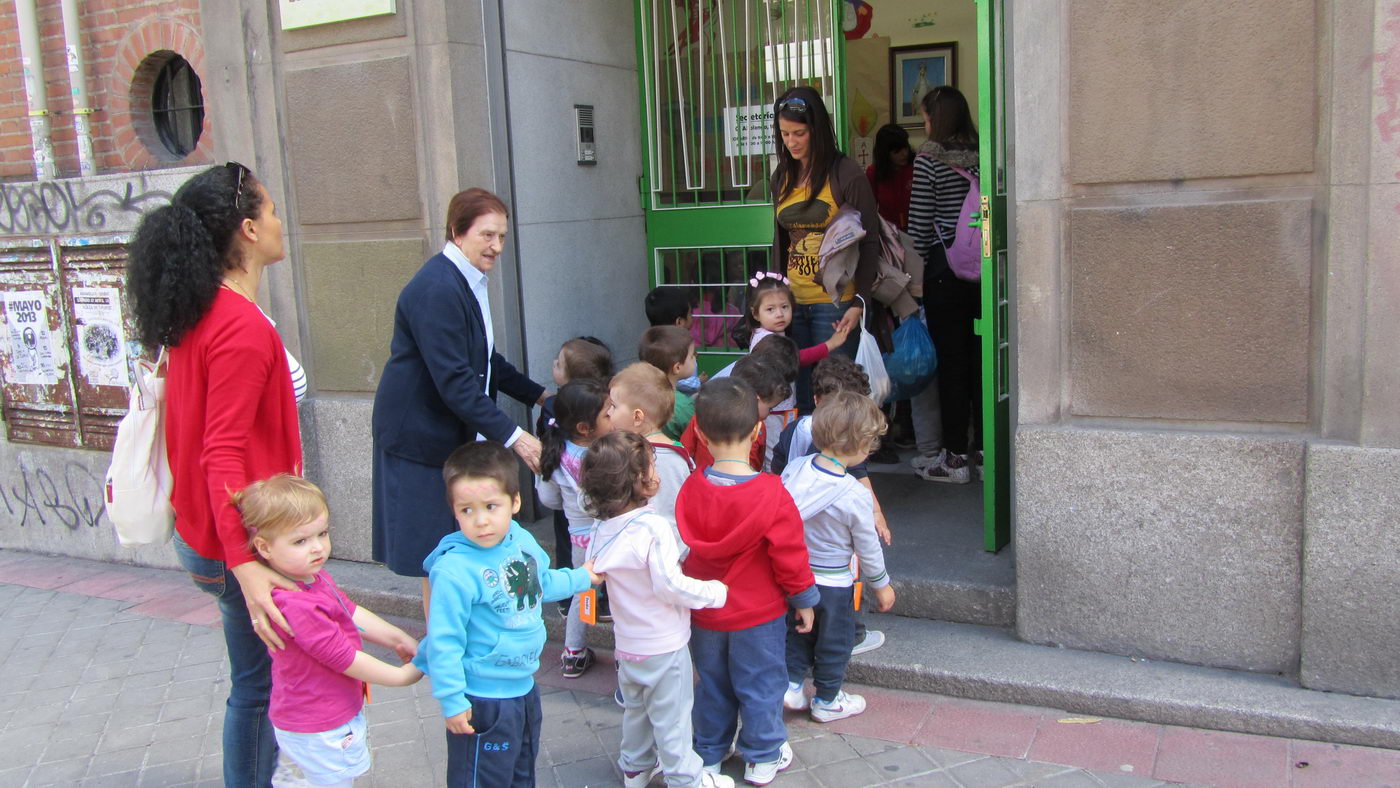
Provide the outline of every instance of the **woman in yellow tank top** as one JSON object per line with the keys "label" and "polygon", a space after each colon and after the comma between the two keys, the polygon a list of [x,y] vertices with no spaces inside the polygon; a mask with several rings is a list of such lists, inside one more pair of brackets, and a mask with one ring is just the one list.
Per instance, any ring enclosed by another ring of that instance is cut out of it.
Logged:
{"label": "woman in yellow tank top", "polygon": [[[787,90],[775,105],[778,164],[770,183],[775,205],[774,267],[780,266],[790,280],[797,305],[789,335],[802,348],[825,342],[839,326],[852,329],[851,336],[839,351],[854,359],[864,308],[878,269],[879,219],[876,201],[861,166],[838,150],[830,116],[820,95],[812,87],[800,86]],[[819,263],[818,253],[827,227],[839,209],[847,205],[860,212],[867,235],[860,243],[859,261],[853,276],[838,288],[835,300],[823,287],[818,277]],[[813,409],[809,369],[802,369],[797,384],[797,405],[800,412],[809,413]]]}

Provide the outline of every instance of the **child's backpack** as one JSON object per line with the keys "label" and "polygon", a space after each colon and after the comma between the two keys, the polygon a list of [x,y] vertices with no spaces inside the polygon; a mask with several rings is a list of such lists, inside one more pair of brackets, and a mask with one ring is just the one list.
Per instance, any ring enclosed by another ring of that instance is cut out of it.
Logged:
{"label": "child's backpack", "polygon": [[105,509],[116,530],[118,540],[122,545],[159,544],[170,540],[175,517],[171,496],[173,481],[167,458],[164,427],[165,367],[166,356],[163,348],[156,363],[139,359],[135,363],[128,412],[118,425],[111,464],[105,478]]}
{"label": "child's backpack", "polygon": [[[979,225],[973,228],[972,223],[980,220],[980,187],[979,178],[968,171],[957,167],[951,167],[954,171],[969,181],[970,186],[964,201],[955,230],[953,242],[945,245],[948,264],[955,276],[966,281],[976,281],[980,279],[982,256],[982,229]],[[942,233],[940,229],[939,236],[942,241]]]}

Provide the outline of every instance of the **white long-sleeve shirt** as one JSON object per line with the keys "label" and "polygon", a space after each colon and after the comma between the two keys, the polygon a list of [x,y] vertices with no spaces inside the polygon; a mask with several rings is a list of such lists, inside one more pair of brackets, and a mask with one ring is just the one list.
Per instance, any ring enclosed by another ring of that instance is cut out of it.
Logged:
{"label": "white long-sleeve shirt", "polygon": [[643,657],[669,653],[685,647],[690,639],[690,609],[723,607],[727,600],[727,588],[720,580],[700,581],[683,574],[671,523],[648,506],[599,522],[587,554],[594,560],[594,572],[606,575],[617,651]]}
{"label": "white long-sleeve shirt", "polygon": [[563,511],[569,523],[570,536],[585,536],[591,532],[595,519],[584,509],[578,484],[580,461],[588,449],[566,440],[559,466],[548,479],[536,476],[536,490],[542,504],[551,509]]}

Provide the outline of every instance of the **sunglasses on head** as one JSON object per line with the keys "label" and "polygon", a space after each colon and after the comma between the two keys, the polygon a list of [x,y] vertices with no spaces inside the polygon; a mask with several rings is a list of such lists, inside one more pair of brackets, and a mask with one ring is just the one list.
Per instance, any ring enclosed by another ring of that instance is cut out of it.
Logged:
{"label": "sunglasses on head", "polygon": [[777,109],[779,113],[788,112],[801,116],[806,116],[809,110],[808,103],[803,99],[799,97],[791,97],[779,103]]}
{"label": "sunglasses on head", "polygon": [[247,167],[237,162],[229,161],[224,166],[234,172],[237,178],[235,190],[235,210],[241,212],[241,206],[240,201],[244,178],[249,172]]}

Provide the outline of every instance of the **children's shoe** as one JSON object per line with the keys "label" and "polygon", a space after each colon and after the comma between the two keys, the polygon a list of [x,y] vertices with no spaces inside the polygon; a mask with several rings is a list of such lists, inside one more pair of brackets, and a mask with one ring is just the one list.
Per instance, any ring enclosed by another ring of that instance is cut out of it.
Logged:
{"label": "children's shoe", "polygon": [[886,638],[883,632],[872,630],[867,630],[863,639],[855,644],[851,652],[853,656],[869,652],[877,649],[885,644]]}
{"label": "children's shoe", "polygon": [[744,780],[753,785],[767,785],[775,779],[778,773],[791,765],[793,758],[793,751],[789,743],[784,742],[781,746],[777,760],[768,762],[746,764]]}
{"label": "children's shoe", "polygon": [[645,788],[651,781],[653,777],[661,771],[660,765],[636,772],[623,772],[625,788]]}
{"label": "children's shoe", "polygon": [[735,784],[733,778],[714,772],[702,770],[700,782],[699,784],[701,788],[734,788]]}
{"label": "children's shoe", "polygon": [[811,702],[810,717],[817,722],[830,722],[853,716],[862,713],[866,707],[866,701],[862,696],[841,691],[829,704],[814,697]]}
{"label": "children's shoe", "polygon": [[610,605],[608,597],[601,594],[598,600],[597,619],[597,623],[610,623],[614,620],[610,610]]}
{"label": "children's shoe", "polygon": [[571,606],[571,599],[566,599],[564,600],[560,600],[557,604],[559,611],[560,617],[567,619]]}
{"label": "children's shoe", "polygon": [[806,709],[808,706],[808,701],[803,688],[803,684],[789,682],[783,700],[784,707],[789,710],[797,711]]}
{"label": "children's shoe", "polygon": [[971,463],[973,467],[973,471],[975,476],[978,481],[984,481],[984,452],[980,450],[971,454]]}
{"label": "children's shoe", "polygon": [[969,483],[971,475],[967,456],[948,452],[944,449],[939,463],[928,466],[921,470],[916,470],[917,475],[926,480],[937,482],[961,484]]}
{"label": "children's shoe", "polygon": [[589,647],[580,651],[572,652],[566,649],[561,656],[562,668],[562,675],[566,678],[577,678],[583,675],[593,664],[595,660],[594,652]]}
{"label": "children's shoe", "polygon": [[623,707],[625,704],[625,700],[620,688],[616,688],[613,697],[615,702],[619,707]]}

